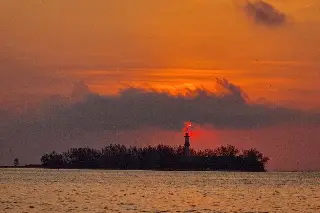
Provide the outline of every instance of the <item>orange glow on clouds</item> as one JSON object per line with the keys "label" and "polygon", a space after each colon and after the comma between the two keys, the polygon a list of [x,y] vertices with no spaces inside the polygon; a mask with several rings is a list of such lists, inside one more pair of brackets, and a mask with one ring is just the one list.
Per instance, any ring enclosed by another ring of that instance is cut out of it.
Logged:
{"label": "orange glow on clouds", "polygon": [[[101,94],[117,94],[120,89],[131,87],[143,88],[149,90],[154,90],[159,92],[164,91],[174,95],[190,95],[190,93],[198,88],[203,88],[208,91],[222,94],[225,92],[221,87],[217,87],[215,80],[217,78],[223,78],[240,87],[249,97],[250,101],[254,102],[263,99],[269,102],[288,107],[308,109],[308,107],[312,108],[320,105],[317,92],[320,88],[316,80],[318,75],[311,71],[303,76],[294,76],[291,65],[286,69],[277,67],[277,63],[266,66],[262,63],[254,63],[246,68],[235,70],[194,69],[150,69],[116,70],[100,70],[76,71],[68,75],[73,78],[86,82],[92,91]],[[275,71],[281,72],[282,77],[276,76],[269,72],[269,68]],[[308,84],[301,84],[301,81],[308,81]],[[254,72],[254,70],[259,70],[259,72]]]}
{"label": "orange glow on clouds", "polygon": [[[44,3],[40,1],[0,1],[0,25],[4,29],[0,39],[4,65],[0,74],[0,101],[4,102],[4,96],[20,101],[20,94],[30,91],[30,97],[41,96],[44,91],[65,93],[66,89],[73,81],[82,80],[95,92],[102,94],[116,94],[120,88],[135,86],[160,90],[167,90],[174,94],[183,94],[185,88],[203,87],[209,90],[214,89],[213,82],[215,78],[225,78],[242,88],[253,101],[262,97],[270,101],[302,108],[320,108],[319,93],[319,47],[320,31],[318,25],[320,19],[318,0],[309,0],[307,8],[305,1],[267,1],[272,5],[294,19],[292,25],[273,29],[257,26],[247,20],[239,7],[234,6],[236,1],[215,1],[211,0],[195,1],[136,1],[99,1],[94,4],[86,0],[68,1],[59,0]],[[12,65],[8,66],[6,58],[12,58]]]}

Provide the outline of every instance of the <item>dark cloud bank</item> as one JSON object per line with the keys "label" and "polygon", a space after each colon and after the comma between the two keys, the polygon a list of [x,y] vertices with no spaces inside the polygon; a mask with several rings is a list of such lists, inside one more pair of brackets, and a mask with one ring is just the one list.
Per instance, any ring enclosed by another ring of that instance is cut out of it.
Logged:
{"label": "dark cloud bank", "polygon": [[[10,115],[4,111],[0,111],[0,164],[11,164],[14,157],[18,156],[24,162],[39,162],[39,156],[45,152],[54,150],[61,151],[69,148],[87,145],[98,148],[109,142],[118,142],[129,145],[140,143],[140,139],[126,134],[121,140],[117,140],[117,133],[137,131],[143,134],[144,129],[152,128],[166,130],[181,131],[185,121],[191,121],[200,125],[211,125],[214,129],[233,130],[246,130],[269,127],[285,124],[309,125],[316,126],[320,124],[320,114],[285,108],[271,106],[264,104],[251,103],[242,89],[224,79],[217,79],[217,83],[224,93],[219,95],[202,89],[191,91],[189,96],[173,96],[167,93],[134,88],[123,89],[118,96],[102,96],[90,92],[85,84],[81,83],[76,84],[74,91],[70,97],[56,95],[49,98],[36,110],[19,116]],[[167,143],[171,142],[161,141]]]}
{"label": "dark cloud bank", "polygon": [[247,1],[244,7],[244,10],[248,16],[249,17],[255,21],[255,23],[263,25],[272,26],[279,26],[284,24],[287,22],[287,18],[286,14],[280,11],[270,4],[264,1],[260,0],[255,0],[257,1]]}
{"label": "dark cloud bank", "polygon": [[[200,124],[208,124],[217,129],[249,129],[265,127],[285,123],[320,123],[320,115],[316,113],[306,112],[299,110],[277,107],[261,104],[250,103],[247,96],[241,88],[231,83],[224,79],[217,79],[217,83],[225,91],[222,95],[209,92],[204,89],[199,89],[192,91],[186,96],[174,96],[167,93],[147,90],[136,88],[129,88],[122,90],[118,96],[102,96],[89,92],[86,86],[81,83],[77,84],[72,97],[70,98],[59,96],[54,96],[48,99],[36,113],[18,119],[14,122],[15,128],[31,129],[33,131],[62,131],[69,134],[75,131],[92,132],[111,130],[126,130],[139,129],[145,127],[155,127],[163,129],[178,130],[182,128],[185,121],[190,121]],[[79,100],[82,94],[85,95],[83,99]],[[76,99],[72,98],[76,93]]]}

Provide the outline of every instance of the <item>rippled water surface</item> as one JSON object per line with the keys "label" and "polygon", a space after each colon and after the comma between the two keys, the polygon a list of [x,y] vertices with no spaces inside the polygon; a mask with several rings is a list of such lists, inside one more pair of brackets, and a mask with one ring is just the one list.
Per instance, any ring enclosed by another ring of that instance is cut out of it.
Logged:
{"label": "rippled water surface", "polygon": [[166,172],[144,171],[120,171],[86,170],[56,170],[34,169],[0,169],[0,212],[16,213],[21,212],[114,212],[299,212],[303,213],[312,212],[320,212],[320,173],[252,173],[208,172]]}

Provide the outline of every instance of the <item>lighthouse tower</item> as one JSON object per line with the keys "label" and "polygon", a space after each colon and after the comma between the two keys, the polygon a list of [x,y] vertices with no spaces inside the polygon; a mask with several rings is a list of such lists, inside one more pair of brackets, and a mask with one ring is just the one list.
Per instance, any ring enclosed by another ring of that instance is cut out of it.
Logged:
{"label": "lighthouse tower", "polygon": [[186,132],[184,136],[185,140],[184,147],[184,155],[188,157],[189,155],[190,157],[190,136],[188,132]]}

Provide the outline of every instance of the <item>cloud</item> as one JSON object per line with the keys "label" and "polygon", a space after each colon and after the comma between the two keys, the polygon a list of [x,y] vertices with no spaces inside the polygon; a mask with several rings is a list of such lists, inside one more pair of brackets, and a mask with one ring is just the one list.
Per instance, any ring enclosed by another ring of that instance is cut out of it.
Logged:
{"label": "cloud", "polygon": [[[39,156],[45,152],[53,150],[62,151],[72,147],[87,146],[100,148],[106,143],[120,143],[129,145],[156,143],[178,144],[181,140],[180,136],[174,140],[170,135],[166,138],[159,133],[179,133],[183,127],[185,121],[191,121],[199,126],[215,128],[214,132],[238,134],[247,133],[248,140],[252,141],[252,146],[261,145],[262,151],[267,150],[269,141],[262,136],[250,138],[254,132],[265,131],[265,129],[276,129],[280,126],[293,125],[306,127],[310,126],[315,128],[320,125],[320,114],[316,112],[309,112],[254,103],[251,102],[243,90],[238,86],[231,83],[225,79],[216,79],[218,93],[210,92],[202,88],[192,91],[188,91],[187,95],[175,96],[168,93],[138,88],[125,88],[116,96],[103,96],[92,93],[88,87],[82,82],[76,83],[70,97],[58,95],[48,97],[42,104],[37,111],[32,111],[18,116],[9,114],[5,111],[0,111],[0,158],[2,163],[11,164],[13,158],[17,156],[25,162],[38,162]],[[272,138],[273,130],[265,132],[276,148],[285,142]],[[232,138],[225,137],[227,143],[233,143],[239,140],[243,140],[236,135]],[[313,138],[313,131],[308,139],[314,143],[317,137]],[[259,141],[262,137],[266,141],[262,146]],[[207,137],[203,140],[212,141],[212,137]],[[278,131],[280,139],[282,134],[280,128]],[[283,138],[286,142],[291,141],[292,137],[288,139]],[[215,143],[209,146],[214,147]],[[299,141],[299,137],[294,140]]]}
{"label": "cloud", "polygon": [[71,93],[71,98],[77,100],[81,99],[91,94],[92,93],[89,88],[83,81],[78,81],[80,82],[75,82],[74,84],[74,88],[72,94]]}
{"label": "cloud", "polygon": [[[186,96],[174,96],[168,93],[142,89],[138,88],[129,88],[122,90],[118,96],[103,96],[96,94],[90,93],[83,99],[75,103],[71,101],[64,101],[66,98],[58,96],[53,97],[41,107],[46,109],[32,119],[24,120],[13,128],[14,132],[21,132],[26,131],[35,135],[46,134],[52,137],[67,137],[73,134],[78,134],[90,132],[116,131],[133,130],[142,129],[146,127],[154,127],[166,130],[180,130],[183,126],[185,121],[190,121],[202,125],[210,125],[216,129],[252,129],[270,126],[285,123],[320,123],[320,115],[315,113],[310,113],[298,110],[250,103],[244,91],[239,87],[231,83],[225,79],[217,79],[216,82],[222,93],[214,93],[200,88],[194,91],[190,91]],[[90,91],[82,82],[74,86],[76,91],[80,89],[86,93]]]}
{"label": "cloud", "polygon": [[280,11],[270,4],[266,2],[261,0],[256,0],[258,1],[247,1],[244,7],[244,10],[246,14],[258,24],[269,26],[279,26],[285,24],[287,20],[287,18],[286,14]]}

